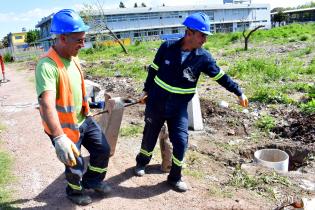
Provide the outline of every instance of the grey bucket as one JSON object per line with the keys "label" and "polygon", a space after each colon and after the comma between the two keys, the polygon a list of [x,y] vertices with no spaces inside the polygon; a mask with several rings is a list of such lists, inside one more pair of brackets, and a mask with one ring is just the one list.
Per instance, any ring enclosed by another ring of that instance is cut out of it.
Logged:
{"label": "grey bucket", "polygon": [[254,154],[255,162],[258,164],[265,166],[269,168],[272,168],[280,172],[288,172],[289,159],[289,155],[285,152],[281,150],[277,149],[263,149],[256,151]]}

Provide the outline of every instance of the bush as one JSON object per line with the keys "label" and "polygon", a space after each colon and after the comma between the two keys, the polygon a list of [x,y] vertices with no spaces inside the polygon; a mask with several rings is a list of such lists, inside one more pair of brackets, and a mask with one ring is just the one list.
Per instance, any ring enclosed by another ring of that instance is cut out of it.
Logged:
{"label": "bush", "polygon": [[310,39],[310,36],[306,34],[304,36],[303,34],[300,38],[300,41],[306,41]]}
{"label": "bush", "polygon": [[4,57],[4,62],[13,62],[13,58],[11,54],[9,53],[5,53],[3,59]]}

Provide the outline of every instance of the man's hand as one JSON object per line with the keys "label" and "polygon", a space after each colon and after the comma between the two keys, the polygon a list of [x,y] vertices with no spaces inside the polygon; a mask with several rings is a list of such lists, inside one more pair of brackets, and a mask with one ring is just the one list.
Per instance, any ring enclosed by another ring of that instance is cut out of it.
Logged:
{"label": "man's hand", "polygon": [[248,107],[248,100],[245,94],[241,94],[243,95],[239,96],[239,101],[241,106],[244,107]]}
{"label": "man's hand", "polygon": [[147,99],[148,94],[147,94],[146,90],[145,92],[144,90],[140,96],[139,103],[141,104],[145,104]]}
{"label": "man's hand", "polygon": [[72,167],[76,165],[77,164],[76,161],[75,157],[79,157],[80,153],[75,145],[65,134],[58,136],[53,139],[55,146],[56,153],[59,160],[63,163],[67,165]]}

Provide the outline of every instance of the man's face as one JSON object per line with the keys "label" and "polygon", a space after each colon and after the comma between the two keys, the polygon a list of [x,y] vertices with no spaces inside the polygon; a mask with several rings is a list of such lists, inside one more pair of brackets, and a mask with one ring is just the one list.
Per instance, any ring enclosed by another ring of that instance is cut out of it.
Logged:
{"label": "man's face", "polygon": [[190,30],[190,28],[188,32],[190,43],[192,48],[194,49],[202,47],[202,46],[207,40],[207,36],[209,35],[199,32],[200,31]]}
{"label": "man's face", "polygon": [[79,32],[77,33],[73,33],[65,35],[64,34],[63,42],[65,46],[66,53],[70,56],[77,56],[77,55],[82,47],[84,47],[85,33],[86,32]]}

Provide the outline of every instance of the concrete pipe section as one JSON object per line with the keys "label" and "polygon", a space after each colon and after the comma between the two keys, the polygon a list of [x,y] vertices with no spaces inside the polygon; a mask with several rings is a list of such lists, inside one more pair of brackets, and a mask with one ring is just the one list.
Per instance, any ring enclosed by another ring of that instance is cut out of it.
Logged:
{"label": "concrete pipe section", "polygon": [[272,168],[280,172],[288,172],[289,160],[289,155],[285,152],[281,150],[277,149],[262,149],[260,150],[259,150],[254,153],[255,162],[260,165],[262,165],[269,168]]}

